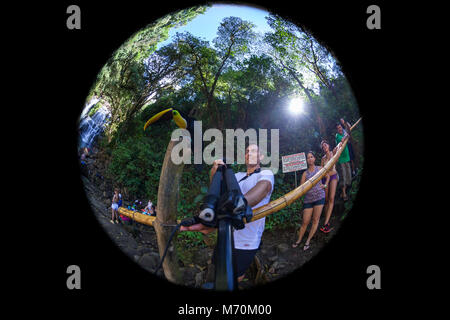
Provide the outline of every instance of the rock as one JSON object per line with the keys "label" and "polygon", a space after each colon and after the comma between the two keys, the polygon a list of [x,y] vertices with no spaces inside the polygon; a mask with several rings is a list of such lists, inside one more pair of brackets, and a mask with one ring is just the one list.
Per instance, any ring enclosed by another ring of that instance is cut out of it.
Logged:
{"label": "rock", "polygon": [[287,261],[285,258],[281,257],[279,257],[278,262],[281,263],[286,263]]}
{"label": "rock", "polygon": [[188,285],[193,285],[194,287],[195,283],[196,270],[197,269],[188,267],[186,268],[179,268],[181,269],[179,270],[184,269],[183,276],[184,283]]}
{"label": "rock", "polygon": [[153,256],[157,258],[158,259],[160,259],[160,256],[158,252],[149,251],[151,252],[147,253],[151,256]]}
{"label": "rock", "polygon": [[282,243],[277,246],[277,247],[279,251],[283,253],[287,251],[288,249],[289,251],[289,247],[288,244],[284,243]]}
{"label": "rock", "polygon": [[269,257],[268,260],[273,262],[274,261],[278,260],[278,255],[274,255],[276,256]]}
{"label": "rock", "polygon": [[146,249],[144,246],[140,245],[138,245],[136,249],[138,253],[142,255],[143,254],[145,253]]}
{"label": "rock", "polygon": [[203,277],[204,273],[203,271],[196,273],[194,280],[195,278],[195,287],[200,287],[203,281]]}
{"label": "rock", "polygon": [[146,269],[155,269],[158,265],[159,263],[159,259],[154,255],[148,254],[144,254],[139,260],[138,262],[140,265]]}
{"label": "rock", "polygon": [[135,248],[130,247],[126,247],[121,250],[126,254],[126,255],[130,257],[133,257],[140,254],[138,252]]}

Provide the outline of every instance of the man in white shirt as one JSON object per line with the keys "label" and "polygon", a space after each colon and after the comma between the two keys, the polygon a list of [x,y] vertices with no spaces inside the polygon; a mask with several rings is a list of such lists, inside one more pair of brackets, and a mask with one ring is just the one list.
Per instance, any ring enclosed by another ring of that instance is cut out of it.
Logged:
{"label": "man in white shirt", "polygon": [[[254,209],[267,204],[270,200],[274,184],[274,176],[271,170],[260,170],[260,161],[264,158],[260,153],[257,145],[252,144],[246,149],[245,160],[247,168],[247,172],[239,172],[235,174],[241,190],[247,200],[248,204]],[[244,229],[234,230],[233,236],[234,240],[233,256],[236,262],[238,281],[241,281],[245,277],[245,272],[251,264],[260,244],[265,224],[265,217],[246,224]],[[216,229],[199,224],[188,227],[181,226],[180,231],[199,231],[205,234],[212,232]],[[223,161],[220,159],[214,161],[210,174],[211,181],[220,164],[224,165]]]}

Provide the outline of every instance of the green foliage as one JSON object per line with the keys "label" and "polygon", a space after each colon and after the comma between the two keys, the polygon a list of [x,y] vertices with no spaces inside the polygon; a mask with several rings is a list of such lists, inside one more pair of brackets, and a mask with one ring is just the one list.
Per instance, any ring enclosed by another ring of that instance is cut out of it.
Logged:
{"label": "green foliage", "polygon": [[139,199],[156,199],[161,169],[165,153],[161,151],[159,147],[164,139],[168,143],[170,136],[168,131],[156,131],[150,139],[142,130],[144,122],[135,119],[133,126],[129,126],[129,130],[127,135],[124,134],[116,137],[115,143],[110,145],[111,149],[111,161],[108,169],[108,173],[116,184],[128,190],[128,193],[132,194]]}
{"label": "green foliage", "polygon": [[206,247],[203,240],[203,234],[198,232],[188,231],[184,231],[186,232],[182,232],[178,233],[177,237],[177,241],[179,246],[184,249],[188,249],[194,247]]}
{"label": "green foliage", "polygon": [[89,111],[88,116],[91,117],[98,111],[101,106],[101,103],[98,103],[94,105]]}
{"label": "green foliage", "polygon": [[201,172],[197,172],[193,165],[185,165],[182,176],[180,184],[180,192],[179,194],[180,200],[178,203],[178,218],[181,219],[188,217],[192,217],[200,209],[201,201],[208,190],[209,184],[209,167],[204,166],[203,170]]}
{"label": "green foliage", "polygon": [[[271,230],[279,228],[283,228],[296,225],[299,223],[301,214],[302,206],[302,200],[300,199],[293,203],[289,206],[277,212],[266,217],[265,230]],[[275,200],[284,195],[288,192],[295,188],[294,177],[294,173],[278,173],[275,177],[275,183],[274,190],[271,197],[271,200]],[[299,182],[299,174],[297,173],[298,184]]]}
{"label": "green foliage", "polygon": [[196,254],[198,249],[206,247],[203,239],[204,235],[198,232],[185,231],[183,232],[179,232],[176,237],[176,241],[174,241],[178,257],[184,265],[188,265],[192,264],[197,263]]}

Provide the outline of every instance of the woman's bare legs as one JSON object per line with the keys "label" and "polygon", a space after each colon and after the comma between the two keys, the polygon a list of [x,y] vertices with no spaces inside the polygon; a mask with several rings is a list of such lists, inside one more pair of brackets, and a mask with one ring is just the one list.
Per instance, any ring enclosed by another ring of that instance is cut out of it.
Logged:
{"label": "woman's bare legs", "polygon": [[320,218],[324,205],[318,205],[313,207],[313,212],[312,216],[313,216],[312,220],[312,224],[307,240],[305,244],[307,246],[309,246],[311,240],[317,230]]}
{"label": "woman's bare legs", "polygon": [[334,205],[334,202],[337,185],[338,181],[337,179],[333,179],[333,180],[329,182],[328,192],[328,196],[327,200],[328,200],[325,210],[325,220],[324,224],[325,226],[329,222]]}
{"label": "woman's bare legs", "polygon": [[298,239],[295,244],[295,247],[300,243],[306,230],[309,223],[310,223],[313,210],[313,208],[306,208],[308,209],[304,209],[303,214],[302,224],[299,231],[299,235]]}

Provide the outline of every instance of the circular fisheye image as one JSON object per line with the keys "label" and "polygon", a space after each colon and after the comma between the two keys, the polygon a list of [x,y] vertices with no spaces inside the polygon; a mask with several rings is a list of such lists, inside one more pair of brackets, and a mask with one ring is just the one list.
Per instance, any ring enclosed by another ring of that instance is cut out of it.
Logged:
{"label": "circular fisheye image", "polygon": [[108,58],[92,86],[79,119],[79,159],[84,189],[92,210],[102,228],[125,255],[150,273],[179,285],[207,290],[243,290],[275,281],[297,270],[314,257],[333,237],[350,214],[357,196],[363,169],[363,128],[356,99],[340,65],[330,51],[306,28],[260,8],[242,5],[212,4],[172,12],[136,32]]}

